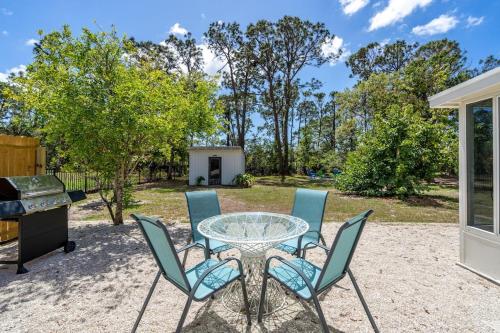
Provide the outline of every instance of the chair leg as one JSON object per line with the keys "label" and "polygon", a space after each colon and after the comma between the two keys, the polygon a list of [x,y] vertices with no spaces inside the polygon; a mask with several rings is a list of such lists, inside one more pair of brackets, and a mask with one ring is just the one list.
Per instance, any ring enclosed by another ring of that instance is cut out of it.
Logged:
{"label": "chair leg", "polygon": [[187,261],[188,253],[190,249],[186,249],[184,252],[184,254],[182,262],[182,267],[184,270],[186,262]]}
{"label": "chair leg", "polygon": [[161,275],[161,271],[158,271],[158,272],[151,287],[145,300],[138,316],[132,330],[132,333],[136,332],[138,326],[147,306],[156,286]]}
{"label": "chair leg", "polygon": [[266,293],[268,276],[267,272],[268,271],[264,272],[263,281],[261,292],[260,303],[259,301],[258,318],[258,322],[261,323],[262,321],[263,313],[264,309],[265,297]]}
{"label": "chair leg", "polygon": [[175,332],[177,333],[181,333],[184,322],[187,316],[187,314],[188,312],[193,299],[193,295],[189,295],[188,299],[185,306],[182,314],[178,324],[177,328]]}
{"label": "chair leg", "polygon": [[330,332],[325,318],[318,299],[316,295],[314,293],[313,295],[313,301],[315,305],[317,312],[322,328],[323,333],[328,333]]}
{"label": "chair leg", "polygon": [[250,325],[251,325],[251,319],[250,310],[247,292],[245,278],[245,276],[241,276],[240,281],[242,289],[243,296],[246,312],[247,320],[247,324]]}
{"label": "chair leg", "polygon": [[205,240],[205,259],[207,260],[211,258],[211,253],[209,241],[206,237]]}
{"label": "chair leg", "polygon": [[357,283],[353,274],[351,270],[349,268],[347,271],[355,289],[358,296],[361,302],[370,322],[374,332],[378,333],[379,331],[377,326],[373,318],[366,302]]}

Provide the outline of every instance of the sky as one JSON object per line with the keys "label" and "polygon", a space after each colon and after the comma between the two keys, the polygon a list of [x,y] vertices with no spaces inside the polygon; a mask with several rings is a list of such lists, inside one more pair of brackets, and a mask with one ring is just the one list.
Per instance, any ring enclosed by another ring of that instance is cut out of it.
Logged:
{"label": "sky", "polygon": [[0,80],[5,80],[9,73],[21,70],[32,61],[32,46],[38,39],[37,30],[48,32],[61,29],[64,24],[69,24],[76,33],[84,26],[96,30],[109,30],[113,24],[119,33],[141,40],[162,41],[171,33],[182,35],[187,31],[191,32],[203,49],[206,72],[213,73],[220,69],[221,63],[204,45],[202,37],[211,22],[219,21],[230,22],[236,21],[243,27],[260,19],[277,20],[285,15],[295,16],[315,22],[323,22],[336,37],[323,47],[326,52],[337,52],[341,49],[343,54],[337,62],[325,64],[319,68],[308,68],[301,74],[304,81],[314,77],[324,82],[324,91],[342,90],[354,84],[345,65],[345,57],[370,42],[389,43],[399,39],[422,43],[436,39],[447,38],[457,40],[467,52],[468,66],[475,67],[480,59],[492,54],[500,58],[500,25],[497,20],[500,9],[500,0],[276,0],[240,1],[234,0],[188,1],[144,0],[138,1],[116,0],[50,0],[42,1],[0,0]]}

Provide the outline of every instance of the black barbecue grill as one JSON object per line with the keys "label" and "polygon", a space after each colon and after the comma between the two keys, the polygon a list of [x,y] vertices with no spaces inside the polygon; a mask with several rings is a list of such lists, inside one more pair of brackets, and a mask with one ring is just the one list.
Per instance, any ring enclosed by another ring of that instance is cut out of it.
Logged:
{"label": "black barbecue grill", "polygon": [[84,199],[86,195],[81,191],[66,192],[64,184],[55,176],[51,175],[36,176],[8,177],[0,178],[0,224],[17,224],[17,230],[11,232],[0,241],[3,243],[18,240],[18,260],[6,261],[0,261],[0,264],[14,264],[18,265],[17,274],[28,272],[23,265],[27,262],[63,246],[66,253],[71,252],[75,249],[75,243],[68,240],[68,207],[71,203]]}

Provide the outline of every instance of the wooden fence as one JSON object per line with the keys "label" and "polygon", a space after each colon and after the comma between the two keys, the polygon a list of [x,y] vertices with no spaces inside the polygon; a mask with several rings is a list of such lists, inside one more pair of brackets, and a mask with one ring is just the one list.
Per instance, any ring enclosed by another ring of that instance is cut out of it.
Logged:
{"label": "wooden fence", "polygon": [[38,138],[16,136],[0,135],[0,177],[13,176],[28,176],[40,174],[45,174],[46,156],[46,151],[44,147],[40,147],[40,142]]}
{"label": "wooden fence", "polygon": [[[40,147],[40,141],[36,138],[17,136],[0,135],[0,177],[15,176],[28,176],[40,174],[45,174],[46,160],[46,151],[44,147]],[[17,237],[17,223],[6,221],[0,221],[0,243],[10,240]]]}

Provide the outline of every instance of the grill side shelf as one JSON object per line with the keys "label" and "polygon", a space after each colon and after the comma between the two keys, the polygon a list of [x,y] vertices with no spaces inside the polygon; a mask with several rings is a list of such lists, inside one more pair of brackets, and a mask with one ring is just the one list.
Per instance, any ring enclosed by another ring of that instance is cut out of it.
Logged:
{"label": "grill side shelf", "polygon": [[16,200],[14,201],[8,201],[0,202],[0,219],[11,218],[9,217],[14,217],[26,214],[26,212],[21,202]]}

